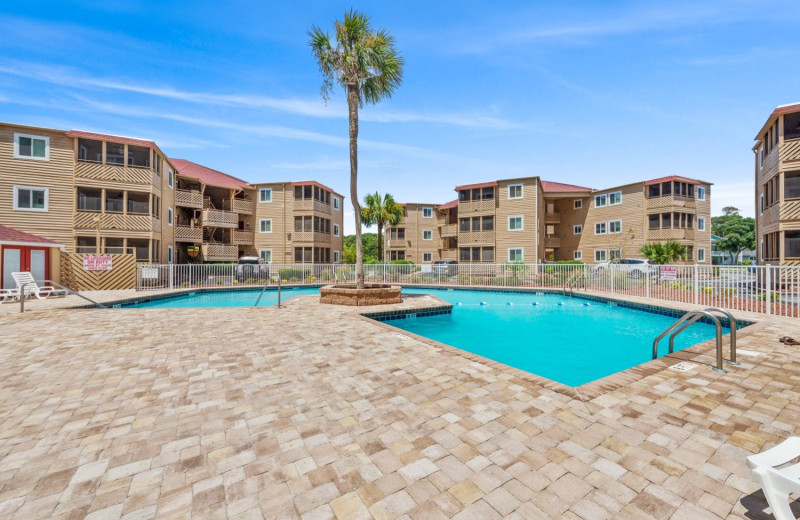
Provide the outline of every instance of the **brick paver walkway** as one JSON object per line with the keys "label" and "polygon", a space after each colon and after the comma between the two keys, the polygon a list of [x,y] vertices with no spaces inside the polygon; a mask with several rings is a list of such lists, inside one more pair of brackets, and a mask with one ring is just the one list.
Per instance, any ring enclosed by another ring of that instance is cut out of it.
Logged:
{"label": "brick paver walkway", "polygon": [[143,518],[406,519],[668,519],[767,518],[764,499],[747,472],[743,459],[800,431],[800,350],[777,342],[782,334],[800,338],[800,320],[775,320],[740,338],[742,366],[721,375],[702,363],[687,373],[665,369],[591,399],[548,388],[512,369],[392,332],[387,326],[351,315],[354,310],[319,305],[314,297],[298,297],[282,310],[271,308],[74,310],[42,309],[23,315],[0,312],[0,518]]}

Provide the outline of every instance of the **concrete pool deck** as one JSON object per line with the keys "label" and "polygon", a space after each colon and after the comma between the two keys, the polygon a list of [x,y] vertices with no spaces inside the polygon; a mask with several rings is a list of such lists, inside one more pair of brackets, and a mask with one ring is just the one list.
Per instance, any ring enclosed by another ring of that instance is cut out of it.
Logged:
{"label": "concrete pool deck", "polygon": [[[739,339],[741,365],[724,374],[712,371],[701,351],[688,373],[661,367],[592,397],[569,395],[508,367],[426,342],[353,314],[373,309],[321,306],[313,295],[290,299],[284,308],[128,309],[65,309],[80,302],[76,297],[31,302],[25,315],[9,303],[0,307],[0,518],[116,518],[491,519],[501,518],[640,519],[772,518],[745,465],[745,457],[800,432],[800,349],[777,342],[782,335],[800,338],[800,320],[734,313],[739,317],[762,320]],[[437,305],[435,298],[414,296],[397,307],[416,308]],[[128,297],[129,292],[100,295],[105,302]],[[666,307],[692,307],[663,302]]]}

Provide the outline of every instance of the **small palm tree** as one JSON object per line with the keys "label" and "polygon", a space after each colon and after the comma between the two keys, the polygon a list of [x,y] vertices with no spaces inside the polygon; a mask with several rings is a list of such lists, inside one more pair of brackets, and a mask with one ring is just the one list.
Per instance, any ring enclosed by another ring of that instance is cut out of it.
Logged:
{"label": "small palm tree", "polygon": [[377,225],[377,256],[378,260],[383,260],[383,230],[385,226],[397,226],[404,216],[404,210],[402,206],[396,202],[392,196],[387,193],[382,198],[377,191],[373,194],[368,194],[364,200],[364,205],[361,209],[361,222],[366,226]]}
{"label": "small palm tree", "polygon": [[358,155],[357,150],[358,126],[358,110],[366,103],[375,104],[385,97],[389,97],[401,83],[404,61],[395,48],[395,40],[385,29],[374,30],[368,17],[354,10],[345,13],[344,20],[335,22],[335,33],[333,38],[317,26],[313,26],[309,34],[311,47],[323,77],[322,94],[324,100],[328,100],[335,82],[346,90],[349,113],[350,165],[350,196],[354,210],[356,230],[356,282],[359,289],[364,288],[363,255],[361,237],[361,212],[357,190]]}
{"label": "small palm tree", "polygon": [[685,257],[687,250],[685,245],[673,240],[666,240],[668,241],[645,244],[640,248],[640,253],[647,257],[654,264],[662,265],[671,263]]}

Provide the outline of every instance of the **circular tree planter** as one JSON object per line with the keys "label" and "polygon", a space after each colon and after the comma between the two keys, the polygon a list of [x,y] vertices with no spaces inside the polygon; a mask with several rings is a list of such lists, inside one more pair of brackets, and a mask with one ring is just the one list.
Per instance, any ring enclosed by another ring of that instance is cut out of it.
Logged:
{"label": "circular tree planter", "polygon": [[360,290],[356,288],[355,284],[339,284],[320,287],[320,302],[324,304],[330,304],[354,306],[367,306],[393,304],[402,302],[401,291],[401,287],[381,284],[366,284],[365,288]]}

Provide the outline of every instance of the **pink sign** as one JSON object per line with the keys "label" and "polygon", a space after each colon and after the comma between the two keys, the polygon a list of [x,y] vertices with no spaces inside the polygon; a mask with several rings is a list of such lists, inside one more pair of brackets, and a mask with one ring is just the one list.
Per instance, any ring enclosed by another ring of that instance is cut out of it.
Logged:
{"label": "pink sign", "polygon": [[661,280],[677,280],[677,266],[660,266],[660,274]]}
{"label": "pink sign", "polygon": [[83,269],[89,271],[95,270],[106,271],[112,270],[112,256],[108,255],[99,256],[97,255],[83,255]]}

